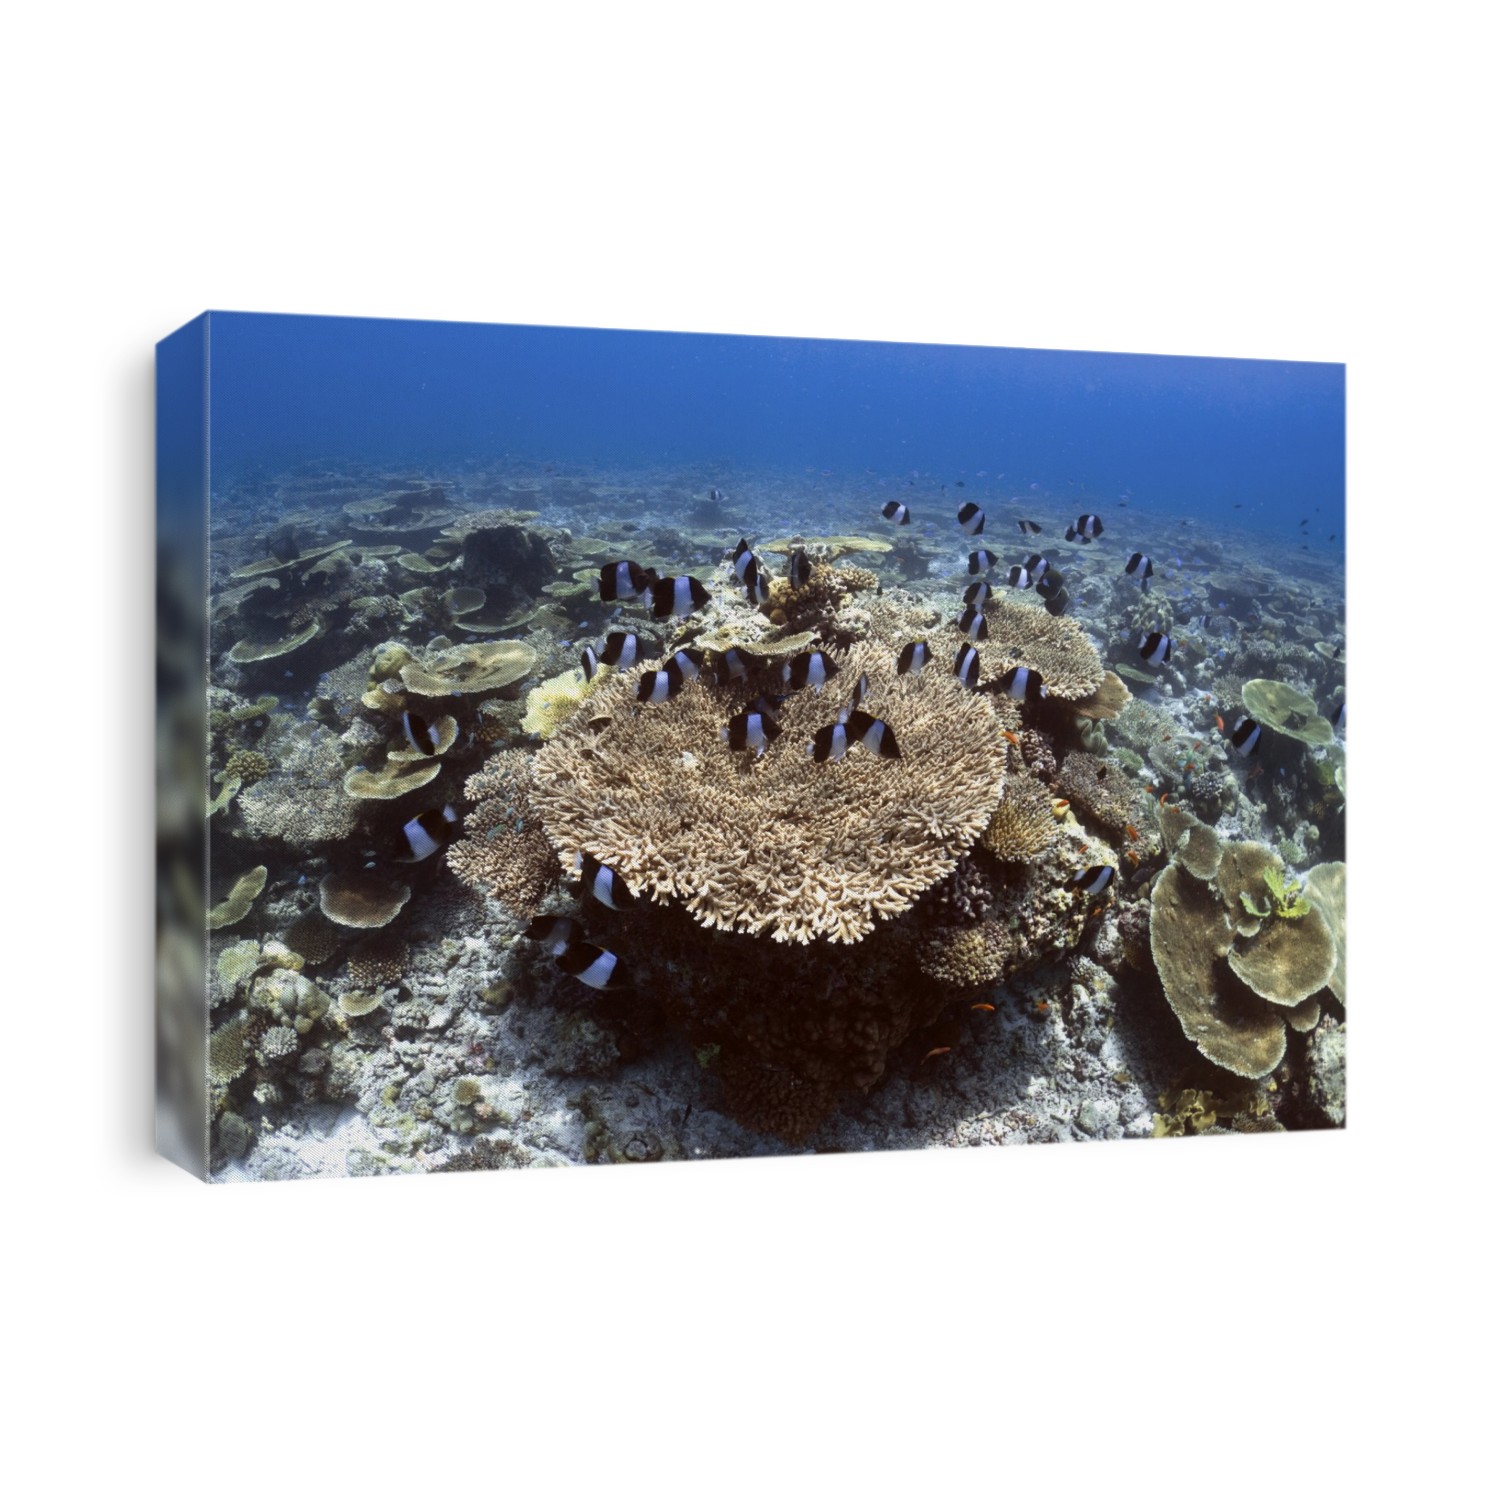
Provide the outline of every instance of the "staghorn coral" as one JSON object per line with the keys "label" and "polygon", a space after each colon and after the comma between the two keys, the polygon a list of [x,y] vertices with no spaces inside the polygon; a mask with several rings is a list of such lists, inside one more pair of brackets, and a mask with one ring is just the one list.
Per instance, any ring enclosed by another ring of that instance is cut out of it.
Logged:
{"label": "staghorn coral", "polygon": [[999,981],[1005,975],[1011,955],[1011,937],[1005,922],[988,920],[973,926],[937,928],[924,935],[917,946],[917,961],[924,974],[936,983],[962,990],[985,988]]}
{"label": "staghorn coral", "polygon": [[980,846],[1001,861],[1030,861],[1045,853],[1056,842],[1059,830],[1049,790],[1030,774],[1014,772],[1006,782],[1003,796],[980,840]]}
{"label": "staghorn coral", "polygon": [[471,887],[492,893],[509,911],[530,920],[562,873],[530,800],[531,758],[519,751],[503,751],[491,756],[482,769],[467,779],[464,792],[474,805],[464,819],[465,837],[450,847],[446,856],[450,869]]}
{"label": "staghorn coral", "polygon": [[1021,756],[1027,767],[1044,783],[1052,783],[1056,778],[1058,767],[1051,741],[1038,730],[1028,728],[1019,731]]}
{"label": "staghorn coral", "polygon": [[940,672],[899,678],[889,646],[861,642],[839,659],[848,682],[867,672],[871,686],[865,707],[891,724],[901,747],[900,760],[881,759],[860,748],[839,762],[815,763],[804,749],[837,710],[833,694],[795,693],[779,709],[783,734],[760,759],[727,749],[719,732],[747,700],[747,693],[691,681],[672,701],[633,710],[635,677],[610,681],[596,693],[597,712],[611,721],[596,732],[575,720],[537,755],[531,799],[563,860],[590,853],[621,874],[633,893],[682,902],[704,926],[768,934],[778,941],[856,943],[949,872],[985,827],[1002,791],[1006,747],[991,703]]}
{"label": "staghorn coral", "polygon": [[[1104,683],[1105,670],[1091,642],[1076,621],[1066,616],[1052,616],[1038,603],[997,596],[984,607],[989,626],[989,641],[980,644],[981,681],[988,684],[1016,665],[1036,669],[1052,698],[1067,700],[1092,698]],[[961,639],[956,631],[943,644]]]}

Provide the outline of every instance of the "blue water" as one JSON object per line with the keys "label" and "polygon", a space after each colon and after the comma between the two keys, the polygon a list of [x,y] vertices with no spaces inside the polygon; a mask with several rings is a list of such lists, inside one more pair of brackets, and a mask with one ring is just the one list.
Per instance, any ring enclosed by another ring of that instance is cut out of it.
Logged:
{"label": "blue water", "polygon": [[1336,364],[218,313],[210,317],[212,466],[215,487],[317,458],[432,467],[508,457],[543,464],[710,470],[725,489],[753,471],[805,472],[871,499],[928,497],[1031,501],[1052,517],[1094,507],[1109,520],[1130,507],[1288,535],[1309,516],[1308,547],[1328,558],[1343,551],[1345,371]]}

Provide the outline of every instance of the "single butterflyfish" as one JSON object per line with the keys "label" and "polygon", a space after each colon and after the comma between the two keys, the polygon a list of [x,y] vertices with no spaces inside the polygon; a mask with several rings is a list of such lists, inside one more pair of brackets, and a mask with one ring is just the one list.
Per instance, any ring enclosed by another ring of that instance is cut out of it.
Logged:
{"label": "single butterflyfish", "polygon": [[704,607],[709,601],[708,591],[697,579],[686,576],[676,576],[659,580],[651,585],[652,618],[663,619],[673,616],[685,617]]}
{"label": "single butterflyfish", "polygon": [[401,835],[406,851],[405,858],[410,861],[422,861],[435,853],[455,837],[459,829],[459,815],[450,805],[439,809],[431,809],[412,818],[403,825]]}
{"label": "single butterflyfish", "polygon": [[1159,665],[1170,661],[1173,643],[1168,636],[1160,632],[1151,632],[1143,635],[1139,644],[1139,653],[1143,660],[1153,665]]}
{"label": "single butterflyfish", "polygon": [[523,938],[543,944],[554,958],[560,955],[571,942],[582,936],[583,928],[581,923],[569,916],[550,914],[536,917],[522,933]]}
{"label": "single butterflyfish", "polygon": [[1116,874],[1115,867],[1107,865],[1094,865],[1076,873],[1070,877],[1069,884],[1091,896],[1099,895],[1110,885]]}
{"label": "single butterflyfish", "polygon": [[966,502],[957,513],[957,519],[965,535],[977,535],[983,532],[986,517],[982,508],[974,502]]}
{"label": "single butterflyfish", "polygon": [[747,710],[732,717],[726,728],[720,731],[721,737],[733,751],[753,750],[758,755],[762,754],[769,743],[782,733],[780,726],[770,712]]}
{"label": "single butterflyfish", "polygon": [[968,586],[963,595],[963,601],[966,605],[982,609],[993,593],[993,587],[988,581],[980,579]]}
{"label": "single butterflyfish", "polygon": [[923,641],[913,641],[904,646],[898,656],[896,669],[899,676],[910,673],[919,674],[930,659],[931,653],[927,643]]}
{"label": "single butterflyfish", "polygon": [[562,971],[595,989],[615,989],[627,987],[629,983],[626,971],[617,954],[586,941],[572,941],[557,955],[556,962]]}
{"label": "single butterflyfish", "polygon": [[910,525],[910,515],[909,508],[903,503],[892,500],[885,503],[882,508],[882,515],[887,519],[898,525]]}
{"label": "single butterflyfish", "polygon": [[974,606],[969,606],[958,619],[958,628],[972,641],[982,641],[989,637],[989,625],[982,611]]}
{"label": "single butterflyfish", "polygon": [[590,895],[599,902],[615,910],[621,910],[636,904],[637,898],[632,894],[619,875],[592,855],[584,854],[581,861],[580,876],[585,894]]}
{"label": "single butterflyfish", "polygon": [[1229,737],[1232,749],[1241,757],[1248,758],[1258,749],[1262,733],[1260,724],[1251,717],[1242,717],[1231,732]]}
{"label": "single butterflyfish", "polygon": [[422,718],[410,710],[405,710],[402,715],[402,726],[404,735],[413,750],[424,756],[436,755],[440,741],[436,730]]}
{"label": "single butterflyfish", "polygon": [[635,632],[615,631],[607,635],[604,647],[599,659],[605,664],[612,666],[621,671],[628,670],[639,658],[641,648],[639,638]]}
{"label": "single butterflyfish", "polygon": [[647,571],[634,562],[626,560],[605,565],[601,570],[599,581],[599,594],[602,602],[633,600],[644,594],[651,585]]}
{"label": "single butterflyfish", "polygon": [[968,573],[973,574],[978,574],[989,571],[996,565],[996,559],[993,553],[982,548],[968,554]]}
{"label": "single butterflyfish", "polygon": [[955,658],[953,672],[969,689],[977,689],[979,682],[979,660],[977,649],[972,645],[964,645],[959,648]]}
{"label": "single butterflyfish", "polygon": [[815,693],[820,693],[825,682],[839,671],[836,664],[821,650],[799,652],[782,670],[783,681],[794,691],[811,685]]}

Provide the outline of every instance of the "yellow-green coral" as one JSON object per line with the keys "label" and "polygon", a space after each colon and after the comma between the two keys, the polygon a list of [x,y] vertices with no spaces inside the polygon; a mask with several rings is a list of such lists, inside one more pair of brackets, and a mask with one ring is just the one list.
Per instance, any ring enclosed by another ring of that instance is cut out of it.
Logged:
{"label": "yellow-green coral", "polygon": [[206,915],[208,928],[215,929],[231,925],[243,919],[248,913],[254,901],[261,893],[266,883],[268,872],[266,866],[256,866],[238,879],[232,888],[226,900],[211,908]]}
{"label": "yellow-green coral", "polygon": [[525,715],[521,722],[521,729],[544,740],[552,739],[583,702],[609,679],[612,669],[602,667],[591,680],[586,680],[580,668],[569,669],[533,688],[527,695]]}

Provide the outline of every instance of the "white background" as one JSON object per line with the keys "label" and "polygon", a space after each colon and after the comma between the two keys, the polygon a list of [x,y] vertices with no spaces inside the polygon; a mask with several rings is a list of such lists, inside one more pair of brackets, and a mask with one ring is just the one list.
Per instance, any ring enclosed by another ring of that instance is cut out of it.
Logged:
{"label": "white background", "polygon": [[[1480,7],[1296,5],[946,6],[911,6],[57,6],[9,13],[3,43],[6,768],[4,1457],[14,1494],[78,1494],[85,1482],[157,1495],[634,1493],[1261,1494],[1469,1493],[1494,1477],[1478,1438],[1493,1423],[1494,1275],[1494,734],[1494,107]],[[1349,362],[1354,991],[1350,1130],[1340,1134],[207,1190],[149,1154],[151,351],[155,340],[206,307],[1344,360]]]}

